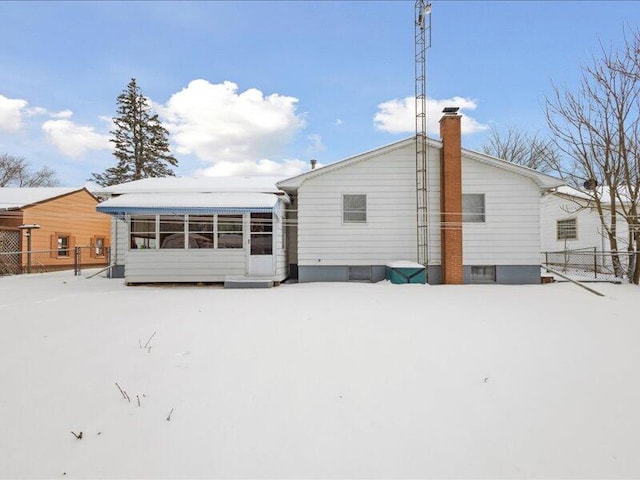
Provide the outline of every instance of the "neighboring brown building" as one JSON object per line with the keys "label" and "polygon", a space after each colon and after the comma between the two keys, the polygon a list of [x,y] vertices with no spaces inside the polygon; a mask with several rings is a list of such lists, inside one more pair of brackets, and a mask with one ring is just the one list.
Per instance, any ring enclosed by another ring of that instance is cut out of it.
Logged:
{"label": "neighboring brown building", "polygon": [[52,270],[74,268],[74,247],[81,247],[81,266],[106,264],[107,248],[110,243],[110,216],[96,211],[97,199],[85,188],[6,188],[0,188],[0,274],[24,271],[27,264],[27,255],[7,255],[7,252],[26,251],[28,247],[28,230],[19,226],[36,225],[40,227],[31,229],[31,259],[32,271]]}

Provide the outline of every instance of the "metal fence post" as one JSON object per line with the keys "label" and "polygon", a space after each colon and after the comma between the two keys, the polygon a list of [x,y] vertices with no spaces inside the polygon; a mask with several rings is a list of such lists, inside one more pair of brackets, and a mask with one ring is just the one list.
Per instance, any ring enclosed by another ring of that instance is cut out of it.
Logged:
{"label": "metal fence post", "polygon": [[594,247],[594,279],[597,279],[597,269],[598,271],[597,262],[597,247]]}
{"label": "metal fence post", "polygon": [[74,275],[79,277],[80,273],[80,263],[81,251],[81,247],[76,246],[75,248],[74,246]]}

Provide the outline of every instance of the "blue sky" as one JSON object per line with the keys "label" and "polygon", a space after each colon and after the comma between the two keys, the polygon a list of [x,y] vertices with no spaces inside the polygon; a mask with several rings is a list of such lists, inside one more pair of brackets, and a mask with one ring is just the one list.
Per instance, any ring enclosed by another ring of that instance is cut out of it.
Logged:
{"label": "blue sky", "polygon": [[[116,164],[108,140],[117,96],[134,76],[171,132],[172,147],[180,163],[177,174],[298,174],[315,157],[324,165],[411,135],[413,128],[413,2],[159,2],[0,2],[0,152],[24,157],[35,167],[47,165],[57,171],[63,185],[81,185],[94,173]],[[621,46],[624,28],[638,28],[640,2],[473,2],[433,0],[432,45],[428,52],[428,94],[434,109],[457,102],[467,120],[462,144],[478,150],[486,139],[488,127],[507,128],[514,126],[531,133],[546,133],[542,104],[554,84],[568,88],[577,83],[580,63],[585,62],[603,45]],[[436,110],[430,117],[435,126],[440,115]]]}

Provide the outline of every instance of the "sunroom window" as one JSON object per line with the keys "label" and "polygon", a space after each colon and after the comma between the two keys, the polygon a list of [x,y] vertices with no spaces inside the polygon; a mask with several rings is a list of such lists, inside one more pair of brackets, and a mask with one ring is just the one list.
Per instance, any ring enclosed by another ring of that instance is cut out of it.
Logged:
{"label": "sunroom window", "polygon": [[156,249],[156,220],[155,215],[148,215],[146,216],[135,216],[131,217],[130,226],[130,248],[135,249]]}
{"label": "sunroom window", "polygon": [[184,216],[170,215],[160,215],[159,220],[160,249],[176,249],[185,247],[185,233]]}
{"label": "sunroom window", "polygon": [[225,248],[243,248],[243,232],[242,215],[218,215],[218,248],[222,249]]}
{"label": "sunroom window", "polygon": [[189,215],[188,220],[188,248],[214,248],[214,219],[213,215],[204,215],[200,216],[196,215]]}

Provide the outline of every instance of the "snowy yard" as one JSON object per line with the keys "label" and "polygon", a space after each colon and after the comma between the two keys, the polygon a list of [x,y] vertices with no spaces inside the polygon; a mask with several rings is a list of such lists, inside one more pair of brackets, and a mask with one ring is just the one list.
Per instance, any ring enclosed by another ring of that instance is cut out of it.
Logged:
{"label": "snowy yard", "polygon": [[[592,284],[607,296],[602,299],[569,283],[532,286],[439,286],[372,284],[319,284],[287,285],[265,290],[226,290],[216,287],[125,287],[121,280],[87,279],[66,273],[0,278],[0,478],[423,478],[640,477],[640,289],[627,285]],[[116,381],[132,401],[128,402],[117,389]]]}

